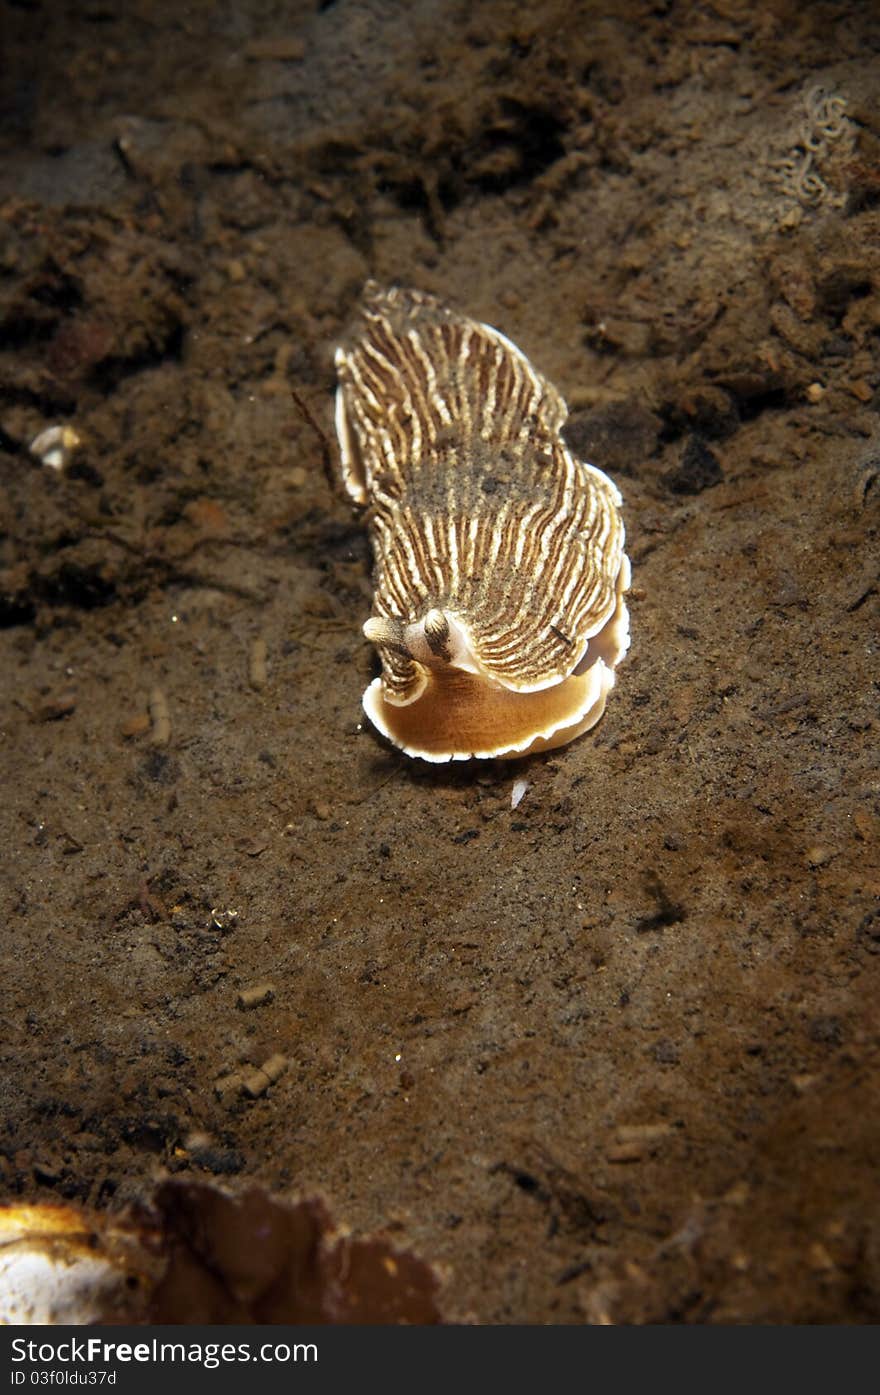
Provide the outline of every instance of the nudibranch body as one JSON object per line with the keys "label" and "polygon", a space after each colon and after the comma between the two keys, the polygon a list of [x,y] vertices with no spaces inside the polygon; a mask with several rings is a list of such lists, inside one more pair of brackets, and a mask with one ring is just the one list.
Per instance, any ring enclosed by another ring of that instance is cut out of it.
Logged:
{"label": "nudibranch body", "polygon": [[367,284],[356,334],[337,353],[336,423],[344,483],[352,500],[366,507],[375,560],[373,615],[363,628],[381,658],[382,673],[364,692],[364,710],[377,729],[404,752],[431,761],[520,756],[566,743],[598,722],[630,638],[625,593],[630,583],[618,489],[602,471],[575,458],[560,435],[568,411],[560,395],[502,333],[455,313],[425,292]]}

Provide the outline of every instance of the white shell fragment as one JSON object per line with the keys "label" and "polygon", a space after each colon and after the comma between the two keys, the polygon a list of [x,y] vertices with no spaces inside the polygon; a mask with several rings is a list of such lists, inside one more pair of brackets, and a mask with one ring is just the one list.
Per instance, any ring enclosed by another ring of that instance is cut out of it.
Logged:
{"label": "white shell fragment", "polygon": [[525,779],[521,777],[514,781],[511,792],[511,809],[514,810],[518,807],[525,795],[529,787],[529,782]]}
{"label": "white shell fragment", "polygon": [[337,353],[336,425],[344,484],[353,501],[366,506],[375,559],[375,608],[363,631],[379,652],[383,672],[364,693],[364,709],[375,727],[405,753],[431,761],[518,756],[564,744],[600,720],[618,663],[630,644],[625,593],[631,583],[617,488],[602,471],[575,458],[560,435],[568,411],[561,396],[499,331],[456,314],[427,293],[367,284],[357,333]]}
{"label": "white shell fragment", "polygon": [[55,425],[42,430],[29,444],[29,452],[45,466],[61,472],[66,469],[75,450],[82,443],[79,434],[70,425],[60,426]]}
{"label": "white shell fragment", "polygon": [[149,1263],[141,1238],[106,1219],[88,1214],[68,1205],[18,1204],[0,1207],[0,1325],[91,1324],[99,1322],[133,1320]]}

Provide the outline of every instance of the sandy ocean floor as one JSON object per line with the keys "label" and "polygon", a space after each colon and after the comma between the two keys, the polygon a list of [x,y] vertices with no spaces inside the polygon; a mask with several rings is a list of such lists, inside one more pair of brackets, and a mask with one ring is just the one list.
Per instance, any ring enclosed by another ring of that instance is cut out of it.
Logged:
{"label": "sandy ocean floor", "polygon": [[[880,7],[867,3],[721,0],[439,3],[374,0],[79,3],[3,0],[0,20],[0,689],[2,693],[0,1179],[3,1201],[65,1199],[116,1215],[172,1176],[324,1199],[337,1222],[439,1266],[443,1317],[480,1323],[868,1323],[880,1321],[880,913],[877,667],[880,483]],[[393,751],[361,720],[360,697],[377,664],[360,628],[371,608],[371,557],[363,520],[325,476],[323,434],[335,469],[333,351],[369,278],[425,289],[514,339],[569,402],[568,442],[619,483],[633,568],[632,645],[600,726],[564,749],[524,761],[429,766]],[[80,441],[62,472],[28,451],[40,431],[68,426]],[[283,1055],[285,1073],[255,1098],[221,1082]],[[268,982],[273,992],[243,1009],[237,995]]]}

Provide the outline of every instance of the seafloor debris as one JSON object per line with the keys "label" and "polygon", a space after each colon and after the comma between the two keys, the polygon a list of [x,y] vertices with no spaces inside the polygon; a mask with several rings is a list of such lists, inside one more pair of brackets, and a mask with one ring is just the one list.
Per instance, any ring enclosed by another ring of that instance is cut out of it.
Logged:
{"label": "seafloor debris", "polygon": [[625,595],[630,579],[618,489],[603,472],[576,459],[560,435],[568,411],[561,397],[502,333],[452,312],[427,293],[366,287],[361,325],[350,342],[336,352],[339,383],[336,419],[344,482],[352,500],[367,505],[375,557],[375,607],[363,631],[379,650],[383,672],[364,693],[364,709],[378,730],[406,753],[432,761],[515,756],[564,744],[599,721],[630,637]]}
{"label": "seafloor debris", "polygon": [[275,1053],[264,1062],[262,1066],[255,1068],[242,1077],[242,1092],[253,1099],[261,1096],[278,1080],[288,1067],[288,1059],[283,1054]]}
{"label": "seafloor debris", "polygon": [[275,989],[273,983],[266,981],[246,988],[239,991],[236,1001],[239,1008],[248,1009],[263,1005],[273,1000]]}
{"label": "seafloor debris", "polygon": [[69,463],[75,450],[82,443],[79,435],[71,425],[57,426],[45,428],[31,441],[28,449],[33,456],[41,461],[44,466],[63,472]]}
{"label": "seafloor debris", "polygon": [[259,690],[265,687],[268,680],[267,653],[267,642],[264,636],[257,636],[252,642],[249,650],[248,677],[251,688]]}
{"label": "seafloor debris", "polygon": [[166,695],[160,687],[156,686],[150,692],[148,707],[152,723],[152,731],[151,740],[153,745],[158,746],[168,745],[171,735],[171,725],[170,714]]}
{"label": "seafloor debris", "polygon": [[211,924],[222,932],[227,933],[235,927],[239,917],[239,909],[219,907],[214,907],[211,911]]}
{"label": "seafloor debris", "polygon": [[229,1194],[208,1183],[188,1183],[174,1179],[161,1184],[147,1205],[117,1219],[69,1206],[10,1206],[0,1209],[0,1323],[78,1324],[116,1322],[142,1324],[244,1323],[437,1324],[442,1320],[436,1303],[441,1280],[436,1270],[412,1254],[375,1238],[355,1239],[337,1230],[323,1202],[315,1198],[286,1203],[255,1187],[240,1194]]}
{"label": "seafloor debris", "polygon": [[853,146],[855,127],[846,115],[847,102],[843,96],[831,93],[818,84],[809,88],[804,97],[804,111],[800,133],[794,145],[778,166],[779,184],[782,191],[805,206],[842,208],[846,201],[846,194],[833,188],[829,182],[826,166],[832,153],[847,153]]}
{"label": "seafloor debris", "polygon": [[529,782],[524,778],[518,778],[514,781],[511,793],[511,809],[515,810],[523,799],[529,787]]}

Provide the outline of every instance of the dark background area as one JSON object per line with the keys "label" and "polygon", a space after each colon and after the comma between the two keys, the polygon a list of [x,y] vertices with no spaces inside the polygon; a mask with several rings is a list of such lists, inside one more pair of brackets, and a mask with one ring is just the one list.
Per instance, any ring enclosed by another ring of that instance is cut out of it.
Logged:
{"label": "dark background area", "polygon": [[[337,1220],[442,1266],[444,1316],[481,1322],[875,1322],[880,1320],[878,968],[877,533],[880,498],[880,12],[874,3],[385,3],[3,2],[0,7],[0,681],[2,688],[0,1178],[4,1199],[64,1200],[121,1212],[170,1174],[325,1198]],[[384,747],[359,716],[375,657],[359,631],[372,601],[364,525],[325,477],[322,443],[291,394],[332,438],[333,352],[368,277],[427,289],[515,340],[570,403],[569,442],[621,486],[633,573],[631,649],[601,725],[567,748],[526,762],[431,768]],[[61,472],[28,449],[48,426],[70,427],[79,441]],[[261,1094],[228,1084],[276,1055],[286,1067]],[[252,1008],[237,1006],[240,992],[269,981],[274,990]]]}

